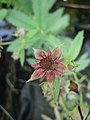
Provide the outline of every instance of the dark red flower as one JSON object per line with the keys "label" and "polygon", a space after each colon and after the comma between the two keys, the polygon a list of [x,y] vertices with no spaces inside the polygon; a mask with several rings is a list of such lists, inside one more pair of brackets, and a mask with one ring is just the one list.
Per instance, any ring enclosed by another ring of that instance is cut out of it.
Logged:
{"label": "dark red flower", "polygon": [[27,81],[31,81],[34,80],[38,78],[40,78],[40,82],[41,81],[46,77],[47,81],[50,83],[52,83],[54,80],[55,76],[60,77],[62,76],[60,75],[64,72],[67,72],[68,70],[68,68],[64,65],[62,63],[64,60],[64,58],[61,58],[60,60],[61,54],[61,49],[60,47],[56,47],[53,51],[52,53],[49,48],[47,52],[47,53],[44,51],[38,49],[34,49],[35,57],[37,61],[37,63],[32,65],[36,70],[35,70],[31,76],[31,78]]}

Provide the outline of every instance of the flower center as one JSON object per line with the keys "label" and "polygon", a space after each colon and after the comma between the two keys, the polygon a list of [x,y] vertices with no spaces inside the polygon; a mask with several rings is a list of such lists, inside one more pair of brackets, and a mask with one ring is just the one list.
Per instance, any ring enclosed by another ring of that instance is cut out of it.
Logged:
{"label": "flower center", "polygon": [[52,66],[52,59],[48,57],[45,58],[40,61],[40,65],[42,69],[47,70],[49,70]]}

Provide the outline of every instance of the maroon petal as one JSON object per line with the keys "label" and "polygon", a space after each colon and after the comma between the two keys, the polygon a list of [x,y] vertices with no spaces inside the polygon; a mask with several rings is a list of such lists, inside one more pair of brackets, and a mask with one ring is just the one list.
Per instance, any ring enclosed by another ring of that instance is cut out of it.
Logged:
{"label": "maroon petal", "polygon": [[46,55],[45,51],[37,49],[35,49],[33,48],[35,56],[35,58],[39,60],[45,58],[46,56]]}
{"label": "maroon petal", "polygon": [[55,48],[52,53],[52,59],[54,60],[58,58],[60,58],[61,54],[61,47],[59,46]]}
{"label": "maroon petal", "polygon": [[51,52],[49,48],[48,49],[48,56],[51,56]]}
{"label": "maroon petal", "polygon": [[61,73],[55,70],[53,70],[53,72],[57,77],[61,77]]}
{"label": "maroon petal", "polygon": [[37,62],[36,64],[33,64],[32,67],[37,68],[41,67],[40,66]]}
{"label": "maroon petal", "polygon": [[68,72],[68,68],[64,65],[63,64],[59,64],[55,66],[55,69],[60,72]]}
{"label": "maroon petal", "polygon": [[55,63],[60,63],[64,61],[64,58],[60,58],[62,59],[57,59],[56,58]]}
{"label": "maroon petal", "polygon": [[37,71],[39,75],[39,76],[45,71],[41,68],[40,68],[38,69],[37,70]]}
{"label": "maroon petal", "polygon": [[44,80],[46,73],[47,72],[42,72],[42,74],[40,76],[40,82]]}
{"label": "maroon petal", "polygon": [[27,82],[32,81],[38,78],[39,78],[39,74],[37,70],[35,70],[31,76],[32,77],[28,80],[27,81]]}
{"label": "maroon petal", "polygon": [[54,80],[54,76],[52,72],[52,71],[46,73],[46,78],[48,82],[48,83],[52,84]]}

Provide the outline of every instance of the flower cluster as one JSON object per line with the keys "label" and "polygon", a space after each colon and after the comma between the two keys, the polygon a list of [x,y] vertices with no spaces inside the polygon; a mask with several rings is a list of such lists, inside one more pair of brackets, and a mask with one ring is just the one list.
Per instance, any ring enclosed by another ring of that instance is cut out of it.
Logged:
{"label": "flower cluster", "polygon": [[35,57],[37,61],[37,63],[32,65],[33,68],[34,66],[35,70],[31,76],[31,78],[27,81],[31,81],[34,80],[38,78],[40,78],[40,81],[43,81],[46,76],[47,81],[50,83],[52,83],[54,81],[55,77],[55,76],[60,77],[61,77],[61,76],[63,72],[67,72],[68,70],[66,66],[61,63],[64,61],[64,58],[60,58],[61,56],[61,47],[59,46],[57,47],[53,50],[53,52],[50,51],[50,49],[48,49],[47,54],[45,51],[37,49],[34,49]]}

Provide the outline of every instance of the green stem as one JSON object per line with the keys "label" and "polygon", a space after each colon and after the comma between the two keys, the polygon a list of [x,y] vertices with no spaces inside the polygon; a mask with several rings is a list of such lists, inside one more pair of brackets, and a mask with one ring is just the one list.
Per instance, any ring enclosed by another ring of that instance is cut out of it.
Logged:
{"label": "green stem", "polygon": [[2,42],[1,44],[0,42],[0,46],[3,46],[12,44],[14,42]]}
{"label": "green stem", "polygon": [[[83,100],[82,91],[80,88],[79,92],[80,98],[80,105],[84,104],[83,103]],[[73,77],[74,75],[75,81],[78,85],[79,83],[79,81],[77,76],[76,73],[73,72]]]}
{"label": "green stem", "polygon": [[73,75],[75,79],[75,81],[78,85],[79,81],[78,78],[75,72],[73,72]]}
{"label": "green stem", "polygon": [[83,103],[83,99],[82,92],[81,90],[79,91],[80,97],[80,105],[84,104]]}
{"label": "green stem", "polygon": [[68,111],[67,107],[65,105],[63,98],[61,96],[60,101],[60,103],[66,112],[67,111]]}

